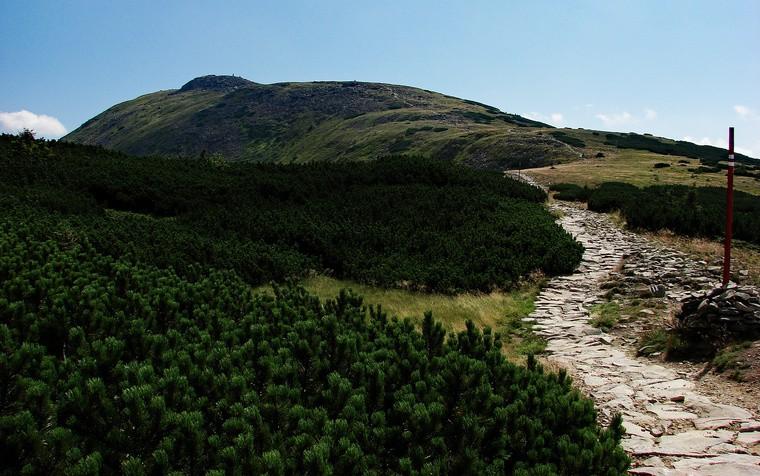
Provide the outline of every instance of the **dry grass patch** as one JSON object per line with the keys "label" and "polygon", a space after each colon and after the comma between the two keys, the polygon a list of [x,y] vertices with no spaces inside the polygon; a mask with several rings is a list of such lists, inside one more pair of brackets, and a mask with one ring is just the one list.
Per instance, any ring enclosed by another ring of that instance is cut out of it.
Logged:
{"label": "dry grass patch", "polygon": [[[346,280],[340,280],[323,276],[318,276],[306,279],[301,283],[307,290],[322,299],[334,298],[343,289],[349,289],[362,296],[367,305],[379,305],[390,315],[402,318],[409,317],[421,324],[425,311],[432,311],[433,317],[443,325],[447,332],[457,332],[465,329],[467,320],[471,320],[479,328],[489,327],[502,335],[503,348],[506,355],[514,360],[530,353],[541,353],[545,348],[545,342],[530,332],[530,326],[521,320],[534,310],[534,301],[542,283],[542,278],[536,278],[512,291],[502,291],[487,293],[464,293],[456,295],[417,292],[400,289],[387,289],[362,284]],[[270,286],[261,286],[256,291],[271,292]]]}
{"label": "dry grass patch", "polygon": [[[659,184],[678,184],[696,186],[709,186],[726,187],[726,172],[712,173],[694,173],[688,170],[699,167],[699,160],[675,156],[666,156],[644,151],[629,149],[617,149],[608,146],[600,145],[605,154],[605,158],[587,158],[557,165],[525,170],[529,175],[543,184],[564,183],[571,183],[583,186],[593,187],[605,182],[616,181],[629,183],[640,187]],[[760,196],[760,179],[749,177],[735,176],[735,189]],[[653,168],[658,163],[669,163],[670,167],[660,168]]]}

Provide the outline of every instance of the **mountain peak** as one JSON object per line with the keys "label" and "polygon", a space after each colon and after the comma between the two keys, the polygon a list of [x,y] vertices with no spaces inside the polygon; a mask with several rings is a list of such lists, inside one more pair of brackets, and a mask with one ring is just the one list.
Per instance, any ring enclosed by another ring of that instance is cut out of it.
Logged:
{"label": "mountain peak", "polygon": [[185,84],[180,88],[179,92],[184,92],[194,90],[202,90],[229,91],[248,86],[257,84],[244,78],[236,76],[224,75],[208,75],[195,78]]}

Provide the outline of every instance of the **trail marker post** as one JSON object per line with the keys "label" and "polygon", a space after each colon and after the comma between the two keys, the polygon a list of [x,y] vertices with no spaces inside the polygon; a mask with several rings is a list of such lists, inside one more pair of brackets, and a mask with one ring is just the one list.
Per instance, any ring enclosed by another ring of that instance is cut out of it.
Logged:
{"label": "trail marker post", "polygon": [[724,257],[722,283],[723,287],[727,286],[730,279],[731,244],[732,238],[733,214],[733,180],[735,164],[734,151],[734,127],[729,127],[729,133],[728,166],[727,175],[726,226],[724,248]]}

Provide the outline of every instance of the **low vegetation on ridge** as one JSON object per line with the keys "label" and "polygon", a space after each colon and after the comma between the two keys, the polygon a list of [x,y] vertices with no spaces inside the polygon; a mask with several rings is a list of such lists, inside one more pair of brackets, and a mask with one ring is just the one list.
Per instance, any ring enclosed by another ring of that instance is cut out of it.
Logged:
{"label": "low vegetation on ridge", "polygon": [[[627,183],[615,182],[606,182],[595,188],[581,187],[575,184],[560,183],[552,185],[550,189],[557,192],[554,198],[571,201],[587,201],[589,210],[601,212],[619,211],[627,224],[632,228],[653,231],[667,230],[685,236],[710,237],[721,237],[725,231],[726,190],[716,187],[691,187],[680,185],[658,185],[640,188]],[[760,243],[760,197],[735,190],[734,197],[734,238],[756,244]]]}
{"label": "low vegetation on ridge", "polygon": [[578,155],[562,142],[540,131],[552,127],[515,114],[506,113],[495,107],[422,89],[399,85],[350,81],[260,84],[237,77],[205,76],[190,81],[180,89],[154,92],[114,106],[88,121],[65,137],[67,141],[103,146],[135,155],[169,155],[189,157],[217,153],[232,161],[282,162],[286,163],[343,160],[364,161],[391,154],[400,154],[448,160],[499,171],[515,166],[537,166],[571,158]]}
{"label": "low vegetation on ridge", "polygon": [[42,237],[73,241],[87,240],[102,253],[172,268],[184,276],[193,276],[199,266],[233,270],[253,285],[305,276],[313,272],[375,285],[447,292],[508,288],[530,272],[541,271],[549,275],[571,271],[580,260],[582,248],[542,206],[544,192],[492,172],[478,171],[445,162],[403,157],[358,164],[345,163],[301,165],[237,164],[152,158],[132,158],[98,148],[57,142],[35,141],[6,135],[0,138],[0,199],[2,213],[34,225]]}

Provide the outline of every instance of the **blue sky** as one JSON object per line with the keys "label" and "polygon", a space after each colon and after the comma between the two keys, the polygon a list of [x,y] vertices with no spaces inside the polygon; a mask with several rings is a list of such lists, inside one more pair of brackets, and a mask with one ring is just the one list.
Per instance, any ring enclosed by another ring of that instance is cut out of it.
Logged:
{"label": "blue sky", "polygon": [[122,1],[116,2],[3,0],[0,4],[0,129],[9,130],[28,124],[51,138],[65,133],[111,105],[155,90],[176,88],[196,76],[207,74],[236,74],[258,82],[329,80],[379,81],[417,86],[494,105],[505,111],[529,116],[560,126],[642,132],[724,146],[727,126],[735,125],[738,149],[760,158],[760,1],[503,1],[388,0],[318,1]]}

